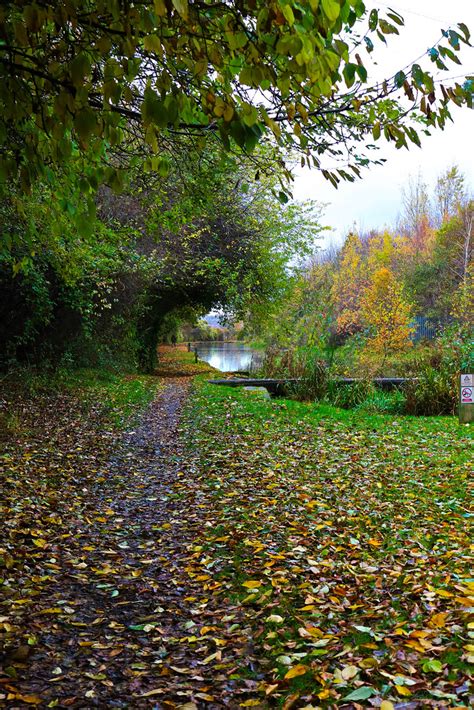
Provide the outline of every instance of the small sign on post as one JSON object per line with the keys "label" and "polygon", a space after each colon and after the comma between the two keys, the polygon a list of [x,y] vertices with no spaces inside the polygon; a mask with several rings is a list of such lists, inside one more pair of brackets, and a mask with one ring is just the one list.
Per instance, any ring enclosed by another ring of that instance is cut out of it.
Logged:
{"label": "small sign on post", "polygon": [[459,423],[469,423],[474,421],[474,374],[470,373],[462,373],[460,376],[460,389],[459,412]]}

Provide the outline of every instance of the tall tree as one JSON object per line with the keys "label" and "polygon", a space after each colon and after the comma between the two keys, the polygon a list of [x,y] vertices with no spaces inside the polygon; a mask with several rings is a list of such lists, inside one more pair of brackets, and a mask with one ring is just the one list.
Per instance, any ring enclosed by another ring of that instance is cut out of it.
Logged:
{"label": "tall tree", "polygon": [[340,254],[340,259],[331,290],[336,322],[337,331],[340,336],[346,337],[360,331],[362,327],[361,299],[367,285],[368,274],[366,262],[363,255],[363,246],[359,236],[351,232],[347,237]]}
{"label": "tall tree", "polygon": [[453,165],[438,177],[436,182],[434,212],[435,222],[439,226],[456,214],[458,208],[464,204],[467,196],[464,176],[459,170],[458,166]]}
{"label": "tall tree", "polygon": [[421,232],[426,221],[429,220],[430,210],[430,199],[427,185],[420,172],[415,176],[410,176],[407,182],[402,188],[402,212],[400,220],[400,225],[403,232],[410,235],[412,239],[416,242],[417,236]]}
{"label": "tall tree", "polygon": [[381,357],[380,368],[383,367],[389,355],[406,350],[412,345],[410,335],[413,330],[410,325],[411,317],[411,309],[403,295],[402,288],[391,271],[383,266],[374,273],[362,300],[362,317],[370,332],[366,347]]}

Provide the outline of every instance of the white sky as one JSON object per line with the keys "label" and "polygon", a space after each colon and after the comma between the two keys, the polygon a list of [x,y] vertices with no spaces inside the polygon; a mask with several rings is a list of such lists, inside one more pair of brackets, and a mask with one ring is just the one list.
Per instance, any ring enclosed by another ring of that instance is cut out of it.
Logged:
{"label": "white sky", "polygon": [[[453,164],[457,164],[466,177],[469,186],[474,190],[474,110],[454,108],[452,112],[454,123],[447,126],[444,131],[434,131],[430,137],[421,136],[421,149],[412,144],[409,151],[405,149],[397,150],[380,140],[376,158],[388,158],[384,166],[374,166],[363,171],[364,178],[354,183],[341,183],[337,191],[315,170],[298,170],[293,191],[295,199],[315,199],[329,204],[325,211],[324,222],[335,230],[326,240],[340,243],[350,228],[365,229],[393,226],[400,211],[401,189],[411,174],[414,178],[419,172],[431,188],[437,176]],[[395,0],[385,3],[368,0],[365,5],[385,10],[390,6],[405,18],[405,27],[400,28],[400,36],[391,35],[387,37],[387,47],[378,42],[371,56],[379,65],[371,71],[365,51],[363,56],[370,75],[389,75],[415,60],[437,41],[441,35],[441,29],[455,28],[457,22],[464,22],[471,30],[471,44],[474,44],[474,0]],[[444,78],[474,73],[474,47],[465,47],[459,55],[463,66],[448,63],[450,71],[439,73]],[[438,72],[427,56],[421,64],[430,71]]]}

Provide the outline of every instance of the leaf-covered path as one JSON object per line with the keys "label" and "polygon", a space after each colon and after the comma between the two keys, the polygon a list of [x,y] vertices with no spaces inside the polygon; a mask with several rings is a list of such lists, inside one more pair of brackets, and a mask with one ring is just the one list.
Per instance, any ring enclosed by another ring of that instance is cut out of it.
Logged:
{"label": "leaf-covered path", "polygon": [[[199,511],[174,490],[181,475],[182,451],[177,429],[181,410],[189,389],[189,378],[166,379],[164,387],[145,412],[135,430],[126,432],[112,459],[106,461],[106,451],[115,444],[112,432],[102,432],[105,446],[88,431],[79,429],[64,441],[57,431],[56,450],[37,439],[31,451],[13,449],[6,457],[13,478],[6,476],[4,492],[13,504],[5,520],[7,533],[3,553],[5,581],[0,623],[6,636],[0,694],[10,708],[38,705],[53,707],[163,707],[195,707],[199,702],[212,707],[215,695],[221,704],[237,705],[239,692],[226,673],[219,675],[206,659],[219,657],[219,641],[206,633],[206,617],[214,618],[212,610],[196,607],[192,584],[184,570],[184,554],[200,524]],[[51,481],[40,474],[47,468],[64,479],[53,495]],[[22,481],[23,500],[15,499],[17,476],[27,476],[30,467],[34,478]],[[201,632],[197,644],[183,643],[198,622]],[[65,405],[62,422],[72,433],[79,420],[72,421]],[[89,476],[79,469],[85,465],[89,466]],[[57,403],[48,414],[55,417]],[[82,449],[91,447],[84,459]]]}
{"label": "leaf-covered path", "polygon": [[174,376],[161,378],[157,395],[141,415],[135,428],[121,434],[106,425],[97,399],[85,403],[68,395],[32,399],[18,409],[23,423],[2,459],[2,599],[0,627],[5,644],[0,699],[9,708],[40,707],[195,709],[230,707],[337,708],[380,707],[384,710],[416,710],[428,707],[468,708],[471,703],[468,669],[473,657],[472,580],[469,576],[469,473],[472,469],[472,439],[450,419],[368,418],[322,407],[262,399],[257,395],[213,387],[200,380]]}

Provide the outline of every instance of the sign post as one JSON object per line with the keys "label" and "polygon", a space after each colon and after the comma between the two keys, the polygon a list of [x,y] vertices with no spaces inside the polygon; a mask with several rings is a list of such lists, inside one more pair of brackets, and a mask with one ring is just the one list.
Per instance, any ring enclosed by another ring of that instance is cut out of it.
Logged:
{"label": "sign post", "polygon": [[474,374],[462,373],[460,377],[459,404],[459,423],[470,423],[474,421]]}

